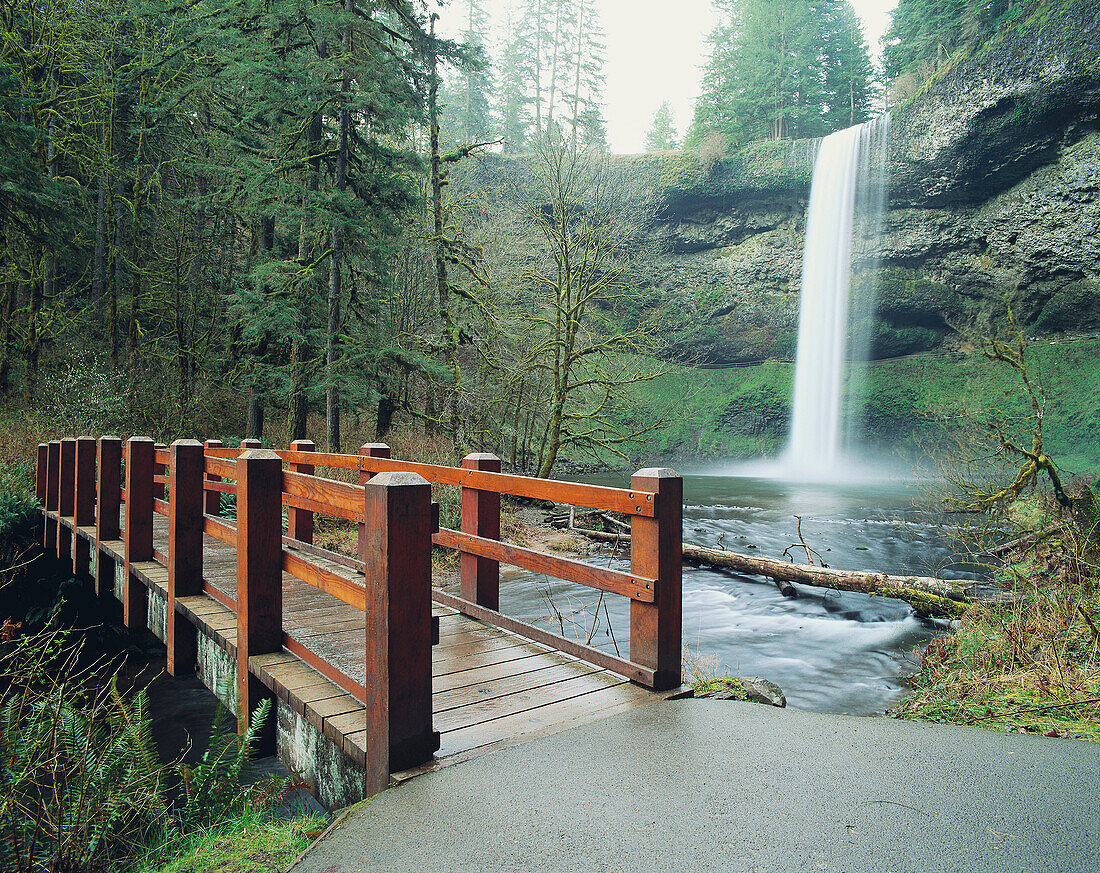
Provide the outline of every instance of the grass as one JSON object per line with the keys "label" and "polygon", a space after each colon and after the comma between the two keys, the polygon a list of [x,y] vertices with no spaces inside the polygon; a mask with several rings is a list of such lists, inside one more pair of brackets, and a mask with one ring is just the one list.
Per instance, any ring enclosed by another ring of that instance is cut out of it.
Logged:
{"label": "grass", "polygon": [[[777,452],[785,441],[794,377],[794,365],[770,360],[756,365],[717,370],[674,367],[662,377],[636,386],[637,406],[655,423],[663,419],[667,423],[630,450],[634,460],[749,457]],[[952,431],[962,426],[983,425],[993,418],[1026,421],[1030,411],[1016,376],[970,348],[964,354],[928,353],[870,363],[859,386],[851,386],[865,397],[862,428],[865,439],[914,458],[948,441]],[[1081,472],[1100,467],[1100,370],[1094,363],[1100,356],[1100,340],[1093,338],[1064,338],[1053,341],[1034,341],[1029,348],[1033,372],[1048,394],[1045,427],[1048,451],[1067,469]]]}
{"label": "grass", "polygon": [[239,820],[204,833],[195,834],[190,844],[169,859],[147,858],[133,869],[133,873],[272,873],[283,870],[320,835],[326,824],[324,819],[314,816],[297,818],[287,822],[275,824],[253,815],[246,815]]}
{"label": "grass", "polygon": [[[888,713],[894,717],[1100,741],[1100,567],[1097,563],[1096,542],[1088,543],[1074,524],[1063,519],[1061,532],[1029,548],[1003,572],[1013,582],[1016,599],[1011,604],[975,605],[962,617],[953,633],[933,641],[923,653],[920,672],[910,678],[908,694]],[[1022,512],[1017,517],[1036,517],[1034,512]]]}

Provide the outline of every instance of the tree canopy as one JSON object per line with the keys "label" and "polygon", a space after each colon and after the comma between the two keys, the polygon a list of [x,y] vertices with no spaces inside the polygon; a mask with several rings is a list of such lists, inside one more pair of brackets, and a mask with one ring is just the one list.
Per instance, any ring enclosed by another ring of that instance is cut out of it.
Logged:
{"label": "tree canopy", "polygon": [[760,139],[780,139],[816,136],[866,120],[870,111],[873,71],[858,19],[847,0],[715,0],[720,22],[707,38],[711,49],[687,142],[696,145],[712,133],[724,134],[731,146]]}

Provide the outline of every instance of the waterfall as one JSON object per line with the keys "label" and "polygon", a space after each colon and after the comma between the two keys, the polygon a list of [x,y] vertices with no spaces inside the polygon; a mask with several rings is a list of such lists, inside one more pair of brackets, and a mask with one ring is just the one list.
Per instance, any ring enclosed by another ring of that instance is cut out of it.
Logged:
{"label": "waterfall", "polygon": [[[884,115],[870,122],[828,135],[820,144],[814,164],[803,257],[798,345],[790,438],[783,460],[784,473],[790,477],[819,479],[839,476],[844,466],[845,434],[843,424],[856,416],[846,405],[845,387],[858,380],[852,379],[848,362],[865,360],[870,346],[869,328],[878,255],[878,238],[885,195],[885,150],[889,116]],[[857,266],[859,295],[850,302],[854,262]]]}

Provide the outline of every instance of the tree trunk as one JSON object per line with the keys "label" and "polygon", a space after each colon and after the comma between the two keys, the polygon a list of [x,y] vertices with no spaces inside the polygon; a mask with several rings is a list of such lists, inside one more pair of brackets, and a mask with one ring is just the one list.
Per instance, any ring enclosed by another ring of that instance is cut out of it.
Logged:
{"label": "tree trunk", "polygon": [[[342,286],[342,260],[345,234],[341,220],[338,216],[332,223],[326,348],[326,434],[329,451],[338,453],[341,449],[339,396],[336,381],[337,338],[340,322]],[[350,119],[350,111],[346,105],[342,105],[339,114],[339,120],[334,179],[338,199],[346,191]],[[353,12],[353,0],[345,0],[344,11],[347,18],[342,40],[345,55],[344,64],[349,63],[352,49],[352,35],[351,20]],[[351,88],[350,76],[346,68],[342,75],[341,93],[346,101]]]}
{"label": "tree trunk", "polygon": [[114,267],[108,287],[107,331],[108,335],[110,361],[113,369],[117,367],[119,358],[118,335],[118,295],[124,281],[124,259],[121,254],[124,244],[123,211],[120,207],[123,195],[123,183],[120,172],[116,174],[112,190],[112,203],[114,223],[114,238],[113,251]]}
{"label": "tree trunk", "polygon": [[0,286],[0,395],[6,395],[8,391],[8,383],[11,367],[10,354],[11,332],[11,322],[14,309],[15,283],[10,281]]}
{"label": "tree trunk", "polygon": [[262,441],[264,425],[264,406],[262,397],[254,384],[250,392],[248,412],[247,437],[251,439],[257,439]]}
{"label": "tree trunk", "polygon": [[458,399],[461,383],[461,375],[457,354],[457,344],[449,304],[449,289],[444,241],[442,194],[443,181],[441,175],[439,145],[438,94],[439,78],[435,34],[435,22],[438,16],[433,13],[430,19],[430,81],[429,85],[430,161],[435,264],[440,317],[442,321],[445,361],[452,373],[453,383],[448,388],[448,427],[456,457],[459,453],[462,440],[458,409]]}
{"label": "tree trunk", "polygon": [[93,297],[97,310],[97,314],[103,311],[98,308],[103,305],[106,287],[106,211],[107,191],[106,169],[99,176],[97,188],[95,242],[93,268]]}
{"label": "tree trunk", "polygon": [[[731,552],[684,544],[682,548],[684,562],[719,567],[744,574],[763,576],[773,580],[854,592],[906,601],[919,613],[949,617],[961,615],[972,602],[998,602],[1011,599],[1010,593],[1001,588],[977,582],[914,576],[891,576],[885,573],[872,571],[849,571],[790,563],[786,561],[760,557],[753,557]],[[572,528],[575,532],[599,541],[614,542],[630,542],[630,535]]]}

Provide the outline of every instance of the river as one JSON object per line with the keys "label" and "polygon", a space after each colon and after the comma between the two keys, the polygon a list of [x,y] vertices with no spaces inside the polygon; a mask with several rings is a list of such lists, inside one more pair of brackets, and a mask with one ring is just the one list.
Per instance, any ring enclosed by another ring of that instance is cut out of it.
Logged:
{"label": "river", "polygon": [[[798,599],[784,598],[772,583],[685,564],[683,579],[683,626],[688,655],[719,675],[759,676],[774,681],[785,691],[789,707],[810,711],[864,715],[881,714],[902,692],[901,678],[919,666],[919,650],[944,627],[917,619],[903,602],[800,586]],[[951,567],[953,553],[936,516],[915,506],[922,492],[907,483],[812,484],[739,476],[686,473],[684,480],[684,542],[774,557],[798,541],[796,515],[802,516],[802,537],[831,567],[933,575],[947,565],[951,576],[970,578],[964,567]],[[601,648],[626,654],[629,627],[627,599],[608,595],[600,604],[599,591],[524,572],[505,574],[501,587],[501,611],[572,634],[575,630]],[[586,560],[604,565],[626,566],[606,545]],[[593,483],[624,486],[623,476],[584,477]],[[790,551],[797,561],[805,563],[805,552],[800,545]],[[594,611],[599,602],[599,619],[592,634]]]}

